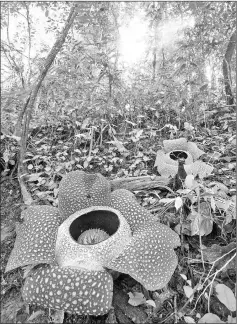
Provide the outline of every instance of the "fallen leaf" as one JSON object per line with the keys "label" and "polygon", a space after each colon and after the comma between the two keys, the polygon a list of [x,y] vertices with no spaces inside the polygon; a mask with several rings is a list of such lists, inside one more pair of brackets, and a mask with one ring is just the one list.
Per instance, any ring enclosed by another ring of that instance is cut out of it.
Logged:
{"label": "fallen leaf", "polygon": [[120,153],[125,152],[128,150],[123,146],[122,142],[118,140],[114,135],[113,137],[114,139],[115,140],[110,142],[114,142],[113,143],[117,148]]}
{"label": "fallen leaf", "polygon": [[11,137],[17,141],[20,141],[21,139],[22,138],[14,135],[11,135]]}
{"label": "fallen leaf", "polygon": [[184,316],[185,323],[192,323],[190,324],[194,323],[195,324],[195,320],[191,317],[187,316]]}
{"label": "fallen leaf", "polygon": [[233,312],[236,311],[236,299],[234,295],[234,294],[230,288],[223,284],[217,284],[215,288],[217,294],[217,298],[231,311]]}
{"label": "fallen leaf", "polygon": [[191,296],[190,303],[191,303],[193,299],[194,296],[192,296],[193,292],[193,291],[192,287],[188,286],[183,286],[184,291],[187,298],[189,299]]}
{"label": "fallen leaf", "polygon": [[186,281],[187,281],[187,276],[183,274],[180,274],[181,277]]}
{"label": "fallen leaf", "polygon": [[236,324],[236,316],[234,319],[232,316],[228,315],[228,319],[227,323],[230,324]]}
{"label": "fallen leaf", "polygon": [[167,204],[175,201],[175,198],[163,198],[159,200],[159,203],[162,203]]}
{"label": "fallen leaf", "polygon": [[232,170],[236,168],[236,163],[229,163],[228,166],[229,169]]}
{"label": "fallen leaf", "polygon": [[128,303],[133,306],[137,306],[145,303],[146,301],[146,300],[143,294],[138,292],[133,292],[135,293],[129,292],[128,294],[130,298],[129,297]]}
{"label": "fallen leaf", "polygon": [[[203,250],[203,256],[205,261],[208,261],[213,264],[216,260],[223,256],[222,258],[215,263],[214,269],[219,269],[223,267],[234,254],[236,250],[236,242],[232,242],[226,246],[222,246],[215,244],[210,247]],[[226,272],[229,269],[235,269],[235,267],[236,257],[226,265],[227,266],[222,269],[222,272]]]}
{"label": "fallen leaf", "polygon": [[210,324],[217,323],[224,323],[224,322],[220,320],[220,318],[216,315],[212,313],[208,313],[204,315],[198,322],[199,323],[212,323]]}
{"label": "fallen leaf", "polygon": [[155,308],[156,308],[156,303],[152,300],[146,300],[146,304],[147,304]]}
{"label": "fallen leaf", "polygon": [[1,323],[15,323],[16,321],[16,315],[19,310],[24,304],[20,294],[16,295],[15,296],[15,297],[11,299],[6,303],[3,303],[2,301],[1,310]]}
{"label": "fallen leaf", "polygon": [[216,197],[214,198],[215,200],[216,207],[220,209],[225,211],[229,208],[231,201],[227,199],[223,199],[222,197]]}
{"label": "fallen leaf", "polygon": [[30,175],[29,176],[27,180],[28,182],[32,182],[37,181],[42,173],[34,173]]}
{"label": "fallen leaf", "polygon": [[176,199],[175,197],[175,206],[177,212],[182,206],[183,204],[182,198],[181,197],[177,197]]}
{"label": "fallen leaf", "polygon": [[54,323],[62,324],[63,323],[65,314],[63,310],[55,310],[54,314],[52,315],[51,316]]}
{"label": "fallen leaf", "polygon": [[8,225],[7,225],[2,228],[1,229],[1,242],[3,242],[6,238],[10,236],[10,237],[14,235],[15,233],[15,226],[12,224]]}
{"label": "fallen leaf", "polygon": [[27,323],[34,320],[35,319],[39,316],[45,313],[44,312],[43,310],[39,310],[33,313],[32,314],[27,320]]}
{"label": "fallen leaf", "polygon": [[37,265],[35,264],[33,265],[28,265],[24,267],[23,268],[24,274],[23,275],[23,279],[25,279],[33,268]]}

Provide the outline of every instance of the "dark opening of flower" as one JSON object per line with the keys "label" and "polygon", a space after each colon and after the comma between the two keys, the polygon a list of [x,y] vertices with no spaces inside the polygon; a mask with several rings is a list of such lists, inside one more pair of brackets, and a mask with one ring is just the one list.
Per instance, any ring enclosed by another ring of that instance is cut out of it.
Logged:
{"label": "dark opening of flower", "polygon": [[[94,210],[79,217],[74,220],[70,226],[69,231],[73,239],[82,244],[93,244],[98,243],[106,239],[117,231],[119,227],[119,220],[118,216],[114,213],[110,211],[106,210]],[[90,240],[95,241],[90,243]]]}
{"label": "dark opening of flower", "polygon": [[170,153],[170,157],[171,159],[176,161],[180,159],[181,158],[185,159],[183,160],[187,159],[188,156],[186,152],[184,151],[173,151],[171,152]]}

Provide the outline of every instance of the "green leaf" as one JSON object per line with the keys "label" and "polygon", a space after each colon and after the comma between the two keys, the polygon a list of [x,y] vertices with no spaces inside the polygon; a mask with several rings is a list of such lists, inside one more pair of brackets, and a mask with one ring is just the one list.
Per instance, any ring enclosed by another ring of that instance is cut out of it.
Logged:
{"label": "green leaf", "polygon": [[217,298],[231,311],[233,312],[236,311],[236,299],[234,295],[234,294],[230,288],[223,284],[217,284],[215,288],[217,294]]}
{"label": "green leaf", "polygon": [[194,176],[192,174],[188,174],[185,179],[185,184],[186,188],[190,189],[193,188],[195,180],[194,182]]}
{"label": "green leaf", "polygon": [[191,296],[190,303],[192,302],[194,296],[192,296],[193,292],[193,291],[192,287],[188,286],[183,286],[184,291],[187,298],[190,298]]}
{"label": "green leaf", "polygon": [[202,91],[206,90],[208,88],[208,84],[203,84],[205,85],[201,86],[199,90]]}
{"label": "green leaf", "polygon": [[224,322],[220,320],[220,318],[216,315],[212,313],[208,313],[204,315],[198,322],[199,323],[211,323],[209,324],[218,323],[224,323]]}

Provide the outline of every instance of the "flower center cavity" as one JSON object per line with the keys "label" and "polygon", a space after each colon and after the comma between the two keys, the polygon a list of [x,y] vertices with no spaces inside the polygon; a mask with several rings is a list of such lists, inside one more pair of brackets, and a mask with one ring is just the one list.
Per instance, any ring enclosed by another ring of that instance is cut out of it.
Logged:
{"label": "flower center cavity", "polygon": [[90,229],[85,231],[78,237],[77,241],[79,244],[86,245],[90,245],[99,243],[109,238],[109,234],[103,230],[99,229]]}

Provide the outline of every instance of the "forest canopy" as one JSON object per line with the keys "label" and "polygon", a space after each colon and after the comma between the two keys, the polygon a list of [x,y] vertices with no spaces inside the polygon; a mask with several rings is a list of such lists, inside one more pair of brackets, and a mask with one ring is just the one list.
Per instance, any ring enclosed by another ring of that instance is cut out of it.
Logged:
{"label": "forest canopy", "polygon": [[[65,40],[41,82],[34,101],[31,115],[30,128],[49,123],[54,123],[65,116],[73,119],[90,117],[104,119],[110,122],[123,118],[131,120],[136,116],[141,115],[145,118],[159,118],[162,110],[168,114],[174,113],[184,120],[192,122],[203,118],[203,112],[215,106],[234,105],[235,95],[235,45],[236,31],[235,27],[236,7],[235,2],[79,2],[76,15]],[[3,128],[11,134],[20,135],[20,131],[27,108],[26,102],[42,71],[47,57],[55,42],[61,34],[72,5],[70,2],[2,2],[1,79],[2,95],[1,100]]]}

